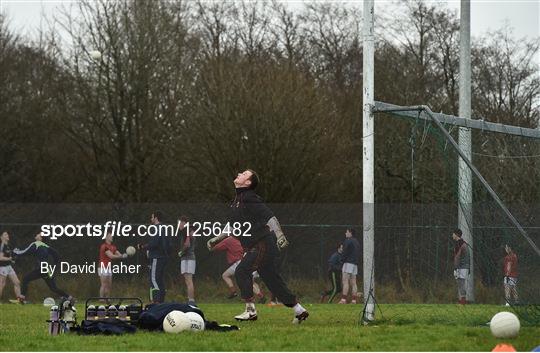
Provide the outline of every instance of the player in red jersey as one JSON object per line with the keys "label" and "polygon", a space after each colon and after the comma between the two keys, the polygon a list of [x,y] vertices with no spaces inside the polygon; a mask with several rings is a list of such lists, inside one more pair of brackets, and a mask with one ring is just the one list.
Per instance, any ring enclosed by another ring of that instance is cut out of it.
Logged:
{"label": "player in red jersey", "polygon": [[[222,277],[228,287],[229,291],[228,299],[232,299],[238,296],[233,280],[235,274],[236,268],[240,262],[244,254],[244,250],[239,240],[235,237],[228,237],[209,250],[212,251],[226,251],[226,257],[229,267],[223,272]],[[254,280],[253,285],[254,294],[259,298],[259,303],[264,303],[266,299],[258,284]],[[256,271],[252,274],[254,279],[259,277]]]}
{"label": "player in red jersey", "polygon": [[514,304],[518,302],[517,284],[518,278],[518,261],[517,254],[513,250],[510,245],[506,244],[505,249],[507,255],[504,258],[504,286],[505,294],[506,306],[508,306],[512,303],[511,298],[513,295],[514,299]]}
{"label": "player in red jersey", "polygon": [[100,287],[100,297],[107,298],[105,297],[110,297],[112,286],[112,281],[111,260],[126,258],[129,256],[126,254],[122,254],[118,251],[116,246],[113,243],[112,245],[113,239],[112,233],[109,232],[106,236],[105,241],[101,245],[99,249],[99,260],[100,262],[98,272],[100,279],[101,286]]}

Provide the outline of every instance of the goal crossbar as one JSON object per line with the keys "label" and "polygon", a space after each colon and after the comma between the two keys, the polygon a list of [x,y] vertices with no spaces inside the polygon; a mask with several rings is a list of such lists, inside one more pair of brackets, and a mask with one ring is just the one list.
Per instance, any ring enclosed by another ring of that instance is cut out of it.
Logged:
{"label": "goal crossbar", "polygon": [[450,124],[456,126],[470,128],[480,130],[524,137],[536,139],[540,139],[540,130],[496,123],[475,119],[470,119],[432,112],[427,116],[418,113],[424,110],[428,107],[422,105],[412,106],[401,106],[383,102],[375,101],[372,109],[374,113],[391,113],[401,117],[412,119],[431,120],[430,114],[438,121],[443,124]]}

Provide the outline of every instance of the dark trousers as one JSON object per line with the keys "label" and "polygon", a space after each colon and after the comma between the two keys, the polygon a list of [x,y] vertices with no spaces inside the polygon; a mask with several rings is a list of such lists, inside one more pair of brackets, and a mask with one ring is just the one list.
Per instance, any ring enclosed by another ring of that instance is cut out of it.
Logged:
{"label": "dark trousers", "polygon": [[235,272],[235,277],[240,290],[242,299],[249,301],[253,301],[253,281],[252,272],[257,271],[270,292],[282,302],[285,306],[292,307],[297,303],[295,295],[291,293],[286,284],[279,273],[279,251],[276,244],[276,240],[275,236],[267,236],[251,248],[247,250]]}
{"label": "dark trousers", "polygon": [[41,268],[36,268],[25,275],[22,281],[21,288],[21,295],[26,296],[28,291],[28,287],[29,283],[35,280],[39,279],[43,279],[50,290],[56,294],[61,297],[69,297],[69,294],[62,290],[57,287],[54,277],[50,277],[48,273],[41,273]]}
{"label": "dark trousers", "polygon": [[337,271],[329,271],[328,274],[331,284],[332,284],[332,288],[324,293],[324,295],[329,296],[328,303],[332,303],[336,295],[342,291],[342,279],[341,274],[342,274],[341,270]]}
{"label": "dark trousers", "polygon": [[150,301],[154,303],[163,303],[165,298],[166,291],[164,277],[167,259],[165,258],[154,258],[150,260],[150,272],[149,276],[150,282]]}

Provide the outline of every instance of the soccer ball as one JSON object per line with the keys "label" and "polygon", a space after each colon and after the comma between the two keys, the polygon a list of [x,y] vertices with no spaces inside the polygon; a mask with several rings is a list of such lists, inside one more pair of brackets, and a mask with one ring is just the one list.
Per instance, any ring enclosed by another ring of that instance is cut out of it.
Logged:
{"label": "soccer ball", "polygon": [[188,312],[184,314],[188,317],[188,318],[190,322],[190,330],[195,332],[199,331],[203,331],[205,328],[205,323],[202,317],[198,313],[194,312]]}
{"label": "soccer ball", "polygon": [[165,332],[170,333],[179,333],[183,331],[190,330],[191,328],[191,322],[186,314],[178,310],[174,310],[167,314],[163,321],[163,328]]}
{"label": "soccer ball", "polygon": [[50,297],[48,297],[44,299],[43,304],[44,306],[48,306],[48,307],[52,306],[56,304],[54,299]]}
{"label": "soccer ball", "polygon": [[493,316],[490,322],[490,328],[492,333],[494,337],[499,338],[513,338],[517,336],[519,332],[520,328],[520,322],[516,315],[512,313],[508,312],[500,312]]}
{"label": "soccer ball", "polygon": [[126,249],[126,253],[128,256],[132,256],[136,253],[136,249],[132,246],[128,246]]}
{"label": "soccer ball", "polygon": [[97,60],[101,59],[101,55],[102,56],[100,51],[94,50],[92,51],[89,52],[89,53],[92,59]]}

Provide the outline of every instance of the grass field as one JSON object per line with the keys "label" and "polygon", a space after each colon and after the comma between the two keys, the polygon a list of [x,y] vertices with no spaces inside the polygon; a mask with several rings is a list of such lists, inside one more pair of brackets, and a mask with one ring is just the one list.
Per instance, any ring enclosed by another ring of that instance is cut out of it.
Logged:
{"label": "grass field", "polygon": [[[424,351],[490,351],[500,341],[492,337],[488,326],[476,324],[469,319],[476,316],[478,322],[484,321],[486,313],[501,311],[501,307],[480,305],[465,307],[455,305],[437,306],[439,310],[447,315],[447,325],[444,318],[439,316],[437,320],[417,314],[419,309],[430,309],[417,305],[382,305],[384,317],[392,319],[368,326],[359,326],[358,319],[361,306],[312,304],[307,306],[312,316],[303,325],[291,325],[292,314],[289,308],[259,306],[259,320],[255,322],[245,322],[240,324],[241,331],[223,333],[206,331],[199,333],[173,335],[162,333],[139,332],[133,335],[125,335],[116,337],[64,335],[52,337],[48,335],[45,321],[48,317],[48,309],[39,304],[28,305],[0,304],[0,348],[6,351],[211,351]],[[243,310],[242,304],[200,304],[207,318],[222,323],[232,323],[231,317]],[[513,344],[519,351],[529,351],[540,344],[540,327],[522,327],[519,337],[505,342]],[[463,310],[469,310],[471,315],[464,315]],[[460,323],[460,317],[469,318]],[[83,312],[83,307],[78,305],[79,312]]]}

